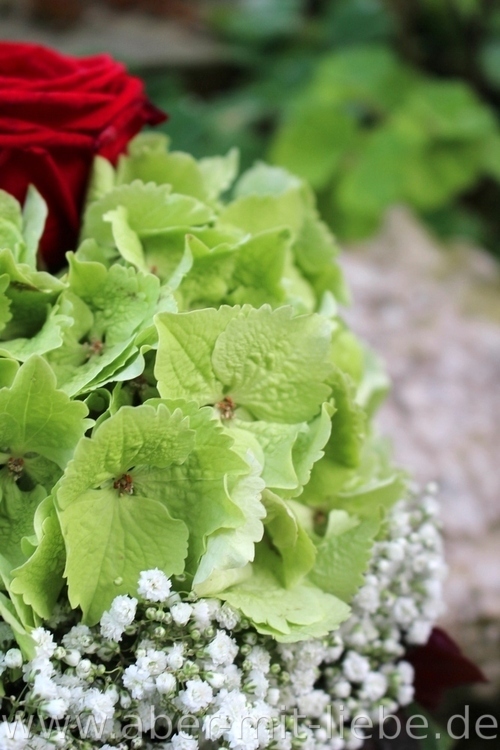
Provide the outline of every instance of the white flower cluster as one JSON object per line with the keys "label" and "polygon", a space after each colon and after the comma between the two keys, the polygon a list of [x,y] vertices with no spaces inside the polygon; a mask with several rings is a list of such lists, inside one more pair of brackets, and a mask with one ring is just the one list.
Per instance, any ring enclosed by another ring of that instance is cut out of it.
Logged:
{"label": "white flower cluster", "polygon": [[35,658],[25,663],[8,627],[0,623],[0,677],[7,688],[0,720],[0,750],[140,750],[197,750],[207,745],[234,750],[254,750],[271,746],[277,750],[354,750],[363,744],[347,727],[354,716],[367,716],[376,722],[382,707],[389,713],[411,702],[413,695],[413,669],[403,658],[407,645],[425,642],[440,608],[444,567],[433,492],[399,503],[388,515],[385,539],[377,542],[366,582],[354,600],[352,617],[326,639],[279,645],[271,637],[260,635],[228,605],[176,593],[161,570],[142,572],[136,598],[118,595],[98,628],[58,626],[64,632],[58,642],[50,631],[38,627],[32,634],[36,644]]}

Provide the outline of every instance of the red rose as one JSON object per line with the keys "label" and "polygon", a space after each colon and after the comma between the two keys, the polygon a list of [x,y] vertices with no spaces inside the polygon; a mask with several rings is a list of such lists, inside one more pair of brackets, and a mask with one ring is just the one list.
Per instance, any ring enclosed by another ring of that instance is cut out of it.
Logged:
{"label": "red rose", "polygon": [[0,187],[23,201],[29,184],[34,184],[48,203],[49,215],[41,246],[41,253],[47,265],[54,269],[61,265],[66,251],[74,248],[78,233],[81,210],[93,158],[98,153],[114,162],[130,140],[146,124],[158,124],[166,117],[148,101],[141,81],[127,73],[126,68],[106,55],[75,59],[37,45],[0,42]]}
{"label": "red rose", "polygon": [[438,708],[446,691],[451,688],[488,681],[480,669],[465,656],[455,642],[442,629],[435,627],[432,632],[427,644],[413,648],[407,653],[405,658],[412,664],[415,670],[415,698],[417,702],[432,712]]}

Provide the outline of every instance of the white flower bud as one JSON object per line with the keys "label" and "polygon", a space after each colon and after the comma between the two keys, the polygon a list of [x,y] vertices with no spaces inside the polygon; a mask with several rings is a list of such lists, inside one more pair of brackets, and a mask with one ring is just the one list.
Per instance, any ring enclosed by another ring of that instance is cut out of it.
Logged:
{"label": "white flower bud", "polygon": [[22,667],[23,663],[23,659],[22,654],[20,650],[16,648],[12,648],[6,652],[4,658],[4,662],[6,667],[12,669],[18,669]]}

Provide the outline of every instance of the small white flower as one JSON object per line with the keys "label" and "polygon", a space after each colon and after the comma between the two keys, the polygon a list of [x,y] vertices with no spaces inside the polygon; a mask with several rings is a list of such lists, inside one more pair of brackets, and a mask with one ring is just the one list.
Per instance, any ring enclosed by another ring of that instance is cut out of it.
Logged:
{"label": "small white flower", "polygon": [[292,673],[291,682],[297,696],[305,694],[311,690],[312,690],[318,678],[319,674],[317,669],[300,669]]}
{"label": "small white flower", "polygon": [[33,695],[44,700],[50,700],[58,697],[58,686],[52,679],[42,674],[37,674],[35,677],[34,683],[32,691]]}
{"label": "small white flower", "polygon": [[355,598],[355,605],[366,612],[372,613],[376,611],[380,605],[379,587],[369,584],[362,587]]}
{"label": "small white flower", "polygon": [[68,666],[75,667],[78,665],[81,660],[81,653],[77,650],[71,650],[66,652],[63,660]]}
{"label": "small white flower", "polygon": [[418,616],[418,612],[414,600],[408,597],[400,597],[396,602],[393,609],[393,615],[397,623],[404,626],[413,622]]}
{"label": "small white flower", "polygon": [[57,647],[50,632],[41,627],[38,627],[31,631],[31,636],[36,645],[35,651],[37,657],[48,658],[50,659],[53,655]]}
{"label": "small white flower", "polygon": [[213,701],[213,691],[210,685],[205,681],[198,679],[193,680],[188,680],[186,684],[186,689],[180,693],[180,699],[182,704],[190,711],[197,712],[207,707]]}
{"label": "small white flower", "polygon": [[146,571],[143,571],[140,575],[138,587],[138,593],[142,598],[152,602],[165,602],[170,595],[171,587],[171,582],[162,571],[157,568]]}
{"label": "small white flower", "polygon": [[353,651],[349,651],[344,660],[342,666],[344,674],[349,681],[356,683],[362,682],[368,674],[370,670],[370,664],[367,658]]}
{"label": "small white flower", "polygon": [[113,718],[115,710],[114,706],[116,697],[111,691],[103,692],[96,688],[90,688],[85,694],[83,698],[83,704],[84,708],[90,711],[98,724],[99,724]]}
{"label": "small white flower", "polygon": [[[364,744],[364,740],[360,738],[353,736],[346,740],[345,745],[345,750],[360,750]],[[359,735],[361,733],[358,729]]]}
{"label": "small white flower", "polygon": [[242,716],[246,715],[247,711],[247,703],[245,695],[237,690],[231,690],[223,689],[217,697],[217,701],[220,708],[220,714],[225,714],[232,722]]}
{"label": "small white flower", "polygon": [[64,635],[62,639],[62,644],[69,650],[76,650],[82,653],[86,653],[93,649],[94,645],[94,638],[89,627],[85,625],[79,624],[72,627],[69,632]]}
{"label": "small white flower", "polygon": [[78,664],[76,668],[76,672],[77,676],[84,679],[89,676],[92,671],[93,667],[92,662],[88,659],[82,659]]}
{"label": "small white flower", "polygon": [[155,685],[149,673],[135,665],[131,665],[125,669],[122,678],[124,686],[129,690],[134,699],[141,700],[154,689]]}
{"label": "small white flower", "polygon": [[240,621],[240,617],[237,611],[235,610],[229,605],[226,603],[215,612],[215,617],[220,626],[228,630],[233,630]]}
{"label": "small white flower", "polygon": [[228,665],[234,662],[235,659],[238,652],[238,647],[235,641],[224,632],[219,630],[213,640],[207,646],[206,650],[215,665]]}
{"label": "small white flower", "polygon": [[118,622],[110,612],[106,611],[101,617],[100,626],[102,636],[106,639],[117,643],[121,641],[125,629],[122,623]]}
{"label": "small white flower", "polygon": [[370,672],[366,677],[363,682],[361,690],[359,694],[362,700],[366,700],[375,702],[381,699],[386,693],[388,686],[387,679],[385,675],[379,672]]}
{"label": "small white flower", "polygon": [[143,669],[151,675],[155,676],[159,675],[167,669],[167,655],[165,652],[153,649],[148,649],[145,655],[137,659],[137,664],[141,670]]}
{"label": "small white flower", "polygon": [[210,672],[206,673],[206,679],[209,683],[215,690],[219,690],[225,685],[226,681],[226,676],[219,671]]}
{"label": "small white flower", "polygon": [[245,659],[251,664],[252,668],[260,671],[264,674],[268,674],[270,667],[271,657],[269,653],[263,647],[259,646],[254,646],[251,651]]}
{"label": "small white flower", "polygon": [[172,750],[198,750],[198,741],[186,733],[181,731],[177,734],[173,735],[171,740]]}
{"label": "small white flower", "polygon": [[344,699],[348,698],[351,694],[352,688],[351,683],[347,680],[341,678],[334,684],[333,689],[334,694],[337,698]]}
{"label": "small white flower", "polygon": [[173,694],[175,692],[177,685],[174,675],[168,672],[164,672],[156,677],[156,688],[160,694],[165,695]]}
{"label": "small white flower", "polygon": [[27,746],[30,735],[29,728],[19,720],[11,722],[4,721],[0,722],[0,746],[1,750],[23,750]]}
{"label": "small white flower", "polygon": [[207,601],[202,599],[196,602],[192,605],[193,614],[192,615],[196,625],[200,630],[204,630],[209,627],[211,623],[212,615],[211,609]]}
{"label": "small white flower", "polygon": [[266,694],[269,687],[269,682],[265,675],[261,671],[257,670],[251,670],[248,675],[247,681],[246,683],[249,689],[259,698],[263,698]]}
{"label": "small white flower", "polygon": [[131,624],[134,620],[138,603],[137,599],[126,595],[119,595],[113,601],[110,610],[110,614],[116,622],[121,624],[124,628]]}
{"label": "small white flower", "polygon": [[41,705],[42,710],[51,718],[57,720],[63,719],[67,712],[69,707],[68,702],[61,698],[55,698]]}
{"label": "small white flower", "polygon": [[229,730],[224,734],[232,750],[256,750],[259,746],[259,740],[256,728],[248,721],[241,721],[239,720],[234,722]]}
{"label": "small white flower", "polygon": [[406,634],[406,639],[409,644],[422,645],[426,644],[431,634],[433,626],[432,622],[425,620],[416,620],[409,629]]}
{"label": "small white flower", "polygon": [[314,690],[306,695],[300,696],[297,703],[300,714],[304,714],[307,719],[314,718],[319,718],[323,713],[331,700],[330,696],[322,690]]}
{"label": "small white flower", "polygon": [[186,625],[190,618],[192,613],[192,606],[186,602],[180,602],[173,605],[170,611],[173,619],[176,624],[181,625]]}
{"label": "small white flower", "polygon": [[397,698],[398,702],[401,706],[405,706],[410,704],[413,700],[415,691],[413,685],[402,685],[398,690],[397,694]]}
{"label": "small white flower", "polygon": [[280,701],[280,690],[277,688],[269,688],[266,698],[267,703],[271,706],[277,706]]}
{"label": "small white flower", "polygon": [[18,669],[22,667],[23,663],[23,659],[21,651],[16,648],[14,648],[7,651],[4,657],[4,662],[6,667],[12,669]]}
{"label": "small white flower", "polygon": [[232,664],[225,667],[220,668],[220,672],[224,675],[224,686],[229,690],[236,690],[240,688],[242,677],[241,672],[235,664]]}
{"label": "small white flower", "polygon": [[167,666],[176,671],[181,669],[184,663],[184,643],[177,643],[172,646],[170,650],[167,654]]}
{"label": "small white flower", "polygon": [[405,661],[402,661],[398,663],[396,670],[398,675],[400,679],[403,684],[413,684],[415,673],[414,667],[410,663]]}

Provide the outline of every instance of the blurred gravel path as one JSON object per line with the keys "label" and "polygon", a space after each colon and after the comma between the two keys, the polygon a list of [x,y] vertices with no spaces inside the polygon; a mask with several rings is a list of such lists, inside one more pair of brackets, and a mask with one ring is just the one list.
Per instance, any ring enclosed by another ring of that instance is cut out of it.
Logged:
{"label": "blurred gravel path", "polygon": [[118,59],[135,66],[177,66],[190,67],[221,62],[227,55],[225,49],[201,30],[171,19],[164,19],[137,12],[118,13],[108,8],[88,3],[81,21],[72,29],[61,31],[39,26],[28,21],[22,0],[12,14],[0,19],[0,37],[4,40],[33,42],[56,48],[61,52],[74,55],[82,55],[106,52]]}
{"label": "blurred gravel path", "polygon": [[444,622],[470,654],[483,665],[489,677],[500,687],[500,267],[484,252],[467,248],[442,249],[407,212],[396,208],[388,217],[380,237],[343,255],[343,264],[353,292],[354,304],[346,316],[356,332],[362,335],[386,360],[393,383],[392,394],[379,415],[380,428],[393,439],[396,456],[422,483],[433,479],[440,483],[450,576],[447,591],[448,614]]}

